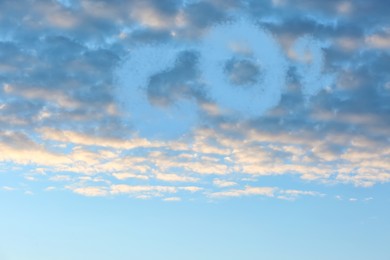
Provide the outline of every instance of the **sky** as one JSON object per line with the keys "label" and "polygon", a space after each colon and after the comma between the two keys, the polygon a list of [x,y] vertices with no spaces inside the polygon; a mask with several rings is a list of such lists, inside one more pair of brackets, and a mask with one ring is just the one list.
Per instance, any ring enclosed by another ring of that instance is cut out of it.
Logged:
{"label": "sky", "polygon": [[390,94],[390,4],[381,0],[119,0],[0,0],[0,260],[163,259],[271,259],[361,259],[390,260]]}

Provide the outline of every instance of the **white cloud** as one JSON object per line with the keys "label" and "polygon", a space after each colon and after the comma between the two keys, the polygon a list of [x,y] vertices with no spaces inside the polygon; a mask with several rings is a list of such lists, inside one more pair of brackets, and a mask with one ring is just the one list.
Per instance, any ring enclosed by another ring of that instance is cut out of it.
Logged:
{"label": "white cloud", "polygon": [[[237,136],[244,136],[244,141],[221,131],[209,129],[195,131],[192,140],[156,141],[138,138],[123,140],[92,136],[70,131],[61,131],[50,129],[38,129],[47,142],[51,142],[53,146],[41,146],[33,141],[15,133],[1,133],[8,142],[0,142],[0,146],[4,152],[0,156],[0,161],[7,161],[19,165],[34,165],[34,169],[43,169],[44,175],[40,174],[39,179],[45,178],[50,182],[65,183],[73,188],[74,192],[85,195],[96,196],[127,194],[152,197],[182,191],[196,192],[203,190],[205,194],[215,194],[212,196],[242,196],[246,194],[267,192],[271,190],[258,190],[246,187],[242,188],[248,178],[256,181],[257,177],[266,176],[297,175],[303,180],[327,183],[351,183],[357,186],[366,187],[390,181],[389,163],[390,149],[379,148],[382,144],[361,135],[330,134],[320,139],[316,139],[302,132],[298,134],[281,132],[275,133],[257,130],[248,131],[242,126],[225,125],[223,130],[241,133]],[[288,199],[314,194],[285,191],[274,195]],[[156,185],[131,186],[125,182],[131,179],[141,181],[156,180]],[[198,186],[178,187],[171,185],[182,182],[196,182]],[[198,149],[203,144],[222,152],[210,153],[208,149]],[[342,152],[333,149],[332,145],[345,147]],[[209,187],[205,184],[209,175],[213,185]],[[228,188],[236,185],[236,189],[219,191],[218,188]],[[64,148],[58,147],[57,142],[68,144]],[[105,188],[96,188],[96,183],[103,183]],[[111,184],[110,177],[115,177],[115,184]],[[80,181],[84,182],[82,187],[75,185]],[[36,178],[36,173],[32,171],[30,176]],[[141,151],[137,155],[133,155],[134,150]],[[76,146],[69,150],[69,143]],[[166,187],[160,183],[169,183]]]}
{"label": "white cloud", "polygon": [[54,140],[55,141],[75,144],[82,145],[97,146],[113,148],[118,149],[129,149],[141,147],[158,147],[162,145],[162,142],[157,141],[152,143],[146,139],[136,138],[129,140],[124,140],[116,138],[111,138],[95,136],[85,134],[72,131],[60,131],[55,129],[47,128],[38,129],[44,139]]}
{"label": "white cloud", "polygon": [[192,193],[197,192],[203,190],[203,188],[202,187],[192,186],[185,186],[183,187],[179,187],[180,191],[181,190],[187,191]]}
{"label": "white cloud", "polygon": [[209,196],[214,198],[229,197],[254,196],[255,195],[270,197],[274,197],[274,195],[277,190],[277,188],[273,187],[255,187],[247,186],[243,189],[237,189],[225,191],[214,192],[209,195]]}
{"label": "white cloud", "polygon": [[145,194],[151,193],[155,195],[157,195],[165,193],[176,193],[178,189],[176,187],[170,186],[134,186],[122,184],[118,184],[120,185],[113,185],[110,187],[111,191],[110,189],[111,194],[117,195],[118,194],[128,194],[147,193]]}
{"label": "white cloud", "polygon": [[192,177],[188,176],[183,176],[175,174],[169,174],[165,173],[155,172],[155,175],[158,180],[160,180],[170,182],[196,182],[200,180],[197,178]]}
{"label": "white cloud", "polygon": [[149,178],[149,176],[145,175],[129,173],[123,172],[125,173],[113,173],[112,175],[116,178],[120,180],[133,179],[148,180]]}
{"label": "white cloud", "polygon": [[170,197],[162,199],[165,201],[172,202],[182,201],[181,200],[181,198],[179,197]]}
{"label": "white cloud", "polygon": [[293,190],[284,190],[279,188],[273,187],[261,187],[245,186],[245,189],[233,189],[211,193],[208,195],[212,198],[236,197],[251,196],[258,196],[273,197],[284,200],[289,200],[293,201],[302,196],[323,196],[325,195],[318,192],[313,191]]}
{"label": "white cloud", "polygon": [[104,196],[108,195],[108,191],[107,191],[106,187],[81,187],[77,188],[67,187],[70,189],[74,192],[78,194],[90,197],[95,197]]}
{"label": "white cloud", "polygon": [[157,29],[172,28],[176,23],[176,15],[168,15],[164,14],[152,5],[145,1],[139,1],[132,9],[131,16],[135,19],[141,24],[145,26]]}
{"label": "white cloud", "polygon": [[225,187],[229,187],[237,185],[237,183],[232,181],[228,181],[220,179],[215,179],[214,178],[213,183],[215,186],[224,188]]}
{"label": "white cloud", "polygon": [[57,188],[53,186],[49,186],[44,189],[46,191],[52,191],[57,189]]}
{"label": "white cloud", "polygon": [[325,196],[326,195],[315,191],[311,191],[293,190],[281,190],[279,193],[278,198],[281,199],[293,201],[302,196],[321,197]]}
{"label": "white cloud", "polygon": [[16,190],[16,188],[8,186],[3,186],[2,185],[1,190],[8,191],[12,191]]}

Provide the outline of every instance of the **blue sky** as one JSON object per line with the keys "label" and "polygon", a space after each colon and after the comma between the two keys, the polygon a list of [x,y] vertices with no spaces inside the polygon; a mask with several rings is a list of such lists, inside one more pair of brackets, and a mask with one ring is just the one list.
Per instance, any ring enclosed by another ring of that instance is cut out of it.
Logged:
{"label": "blue sky", "polygon": [[0,259],[11,260],[43,259],[350,259],[390,259],[386,241],[390,241],[390,190],[390,34],[389,5],[385,1],[231,0],[119,0],[111,1],[72,0],[6,1],[0,2]]}

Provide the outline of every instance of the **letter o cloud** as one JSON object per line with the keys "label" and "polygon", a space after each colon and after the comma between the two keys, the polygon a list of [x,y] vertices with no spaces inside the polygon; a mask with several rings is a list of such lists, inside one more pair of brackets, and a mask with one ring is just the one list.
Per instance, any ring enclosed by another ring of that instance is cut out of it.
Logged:
{"label": "letter o cloud", "polygon": [[[287,64],[280,46],[271,34],[254,25],[254,24],[246,19],[241,19],[234,23],[221,24],[212,28],[202,41],[200,67],[202,70],[205,83],[208,87],[211,96],[219,107],[228,112],[238,113],[242,117],[248,118],[260,115],[275,106],[279,103],[285,82],[287,68]],[[234,57],[243,58],[250,61],[260,68],[261,74],[261,80],[247,84],[245,87],[239,86],[230,82],[224,70],[224,66],[228,60]]]}

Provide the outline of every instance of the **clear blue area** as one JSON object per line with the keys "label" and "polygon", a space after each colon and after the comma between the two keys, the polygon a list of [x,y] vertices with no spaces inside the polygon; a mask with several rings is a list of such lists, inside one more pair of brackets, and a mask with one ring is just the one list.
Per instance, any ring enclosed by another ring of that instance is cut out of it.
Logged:
{"label": "clear blue area", "polygon": [[328,260],[359,259],[385,260],[390,258],[390,250],[388,246],[390,239],[390,214],[388,185],[376,187],[373,195],[379,198],[364,202],[337,201],[333,198],[307,198],[294,202],[269,199],[243,198],[223,200],[216,203],[196,202],[187,202],[163,203],[157,200],[143,201],[130,199],[126,197],[104,198],[88,198],[61,192],[42,193],[31,196],[17,193],[0,193],[1,214],[0,219],[0,260],[28,260],[32,259],[49,260],[115,259],[119,260],[134,259],[194,259],[308,259]]}

